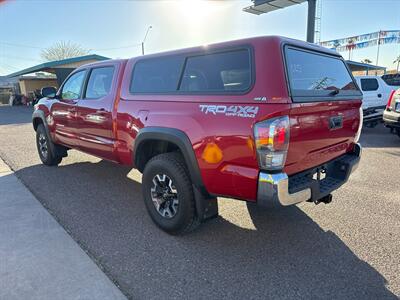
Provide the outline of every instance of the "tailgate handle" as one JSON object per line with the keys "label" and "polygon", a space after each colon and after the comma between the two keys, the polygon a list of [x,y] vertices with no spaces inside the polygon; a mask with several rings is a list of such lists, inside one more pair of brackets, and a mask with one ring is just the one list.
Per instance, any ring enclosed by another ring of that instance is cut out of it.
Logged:
{"label": "tailgate handle", "polygon": [[331,130],[335,129],[339,129],[343,127],[343,117],[341,116],[334,116],[336,117],[331,117],[329,121],[329,127]]}

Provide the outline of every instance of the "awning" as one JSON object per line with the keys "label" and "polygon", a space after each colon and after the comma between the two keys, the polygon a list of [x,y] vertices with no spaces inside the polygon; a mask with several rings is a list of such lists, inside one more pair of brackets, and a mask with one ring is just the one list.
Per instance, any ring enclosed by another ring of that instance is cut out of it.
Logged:
{"label": "awning", "polygon": [[97,61],[107,60],[111,58],[102,56],[95,54],[88,55],[76,57],[55,61],[46,62],[8,75],[6,77],[10,78],[32,73],[39,72],[46,72],[55,74],[60,85],[64,80],[74,69],[83,64],[92,62]]}

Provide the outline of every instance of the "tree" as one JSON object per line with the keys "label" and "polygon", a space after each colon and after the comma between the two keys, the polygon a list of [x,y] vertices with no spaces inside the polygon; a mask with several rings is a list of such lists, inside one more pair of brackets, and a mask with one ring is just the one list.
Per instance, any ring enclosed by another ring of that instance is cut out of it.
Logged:
{"label": "tree", "polygon": [[46,49],[42,50],[41,55],[42,58],[47,61],[52,61],[65,59],[73,57],[81,56],[86,55],[90,53],[90,50],[82,48],[79,44],[71,42],[72,41],[59,41],[54,44]]}
{"label": "tree", "polygon": [[400,58],[400,54],[393,63],[397,63],[397,70],[396,68],[397,72],[399,72]]}
{"label": "tree", "polygon": [[364,58],[361,62],[363,63],[370,64],[373,62],[369,59],[367,58],[365,60]]}

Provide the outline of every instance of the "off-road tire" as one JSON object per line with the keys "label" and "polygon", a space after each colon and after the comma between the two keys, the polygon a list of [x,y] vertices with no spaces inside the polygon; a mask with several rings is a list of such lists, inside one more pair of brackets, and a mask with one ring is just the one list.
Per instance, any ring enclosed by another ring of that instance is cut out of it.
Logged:
{"label": "off-road tire", "polygon": [[[43,164],[50,166],[55,166],[59,164],[62,160],[62,156],[56,155],[58,154],[53,153],[56,147],[52,141],[50,139],[47,133],[43,124],[39,124],[36,130],[36,143],[39,156]],[[44,150],[44,146],[47,150],[46,153]]]}
{"label": "off-road tire", "polygon": [[[171,152],[158,155],[152,158],[146,165],[143,172],[142,181],[142,189],[143,197],[148,213],[156,225],[163,230],[170,234],[179,235],[191,232],[197,228],[201,222],[196,214],[194,194],[188,170],[182,157],[178,152]],[[171,218],[163,217],[158,211],[152,200],[151,190],[154,186],[153,179],[157,174],[165,174],[171,179],[177,191],[178,207],[175,215]]]}

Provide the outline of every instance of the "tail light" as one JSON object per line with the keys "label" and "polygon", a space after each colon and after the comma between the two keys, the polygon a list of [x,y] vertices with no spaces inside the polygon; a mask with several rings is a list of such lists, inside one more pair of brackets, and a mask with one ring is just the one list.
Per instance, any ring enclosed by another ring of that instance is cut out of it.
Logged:
{"label": "tail light", "polygon": [[360,106],[359,110],[360,118],[357,132],[355,138],[355,143],[357,143],[359,141],[362,129],[363,123],[363,110],[361,106]]}
{"label": "tail light", "polygon": [[391,103],[393,99],[396,92],[395,90],[392,90],[388,99],[387,106],[386,104],[386,109],[389,109],[391,107]]}
{"label": "tail light", "polygon": [[289,116],[283,116],[256,123],[254,127],[254,133],[257,155],[259,165],[261,169],[269,170],[271,171],[284,169],[283,168],[285,164],[289,143],[290,131]]}

